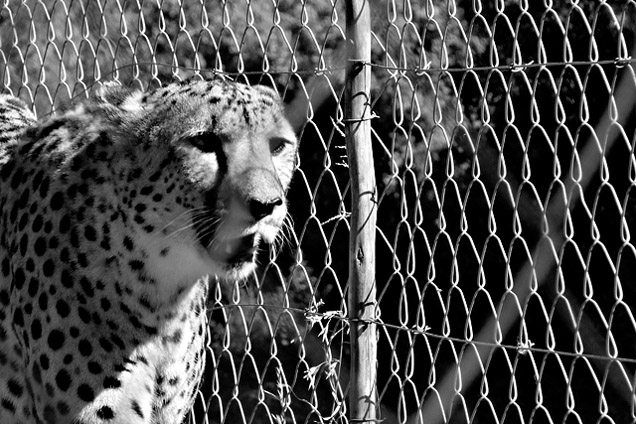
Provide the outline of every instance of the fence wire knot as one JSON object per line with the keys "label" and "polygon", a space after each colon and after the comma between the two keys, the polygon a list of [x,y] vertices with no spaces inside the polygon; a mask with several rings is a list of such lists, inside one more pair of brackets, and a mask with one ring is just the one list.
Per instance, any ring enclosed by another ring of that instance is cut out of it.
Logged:
{"label": "fence wire knot", "polygon": [[626,56],[628,57],[620,58],[616,58],[614,61],[614,65],[618,68],[622,68],[631,64],[632,62],[632,57],[630,56]]}
{"label": "fence wire knot", "polygon": [[374,119],[378,119],[380,117],[374,112],[373,112],[361,118],[344,118],[340,121],[346,124],[351,123],[357,123],[374,120]]}

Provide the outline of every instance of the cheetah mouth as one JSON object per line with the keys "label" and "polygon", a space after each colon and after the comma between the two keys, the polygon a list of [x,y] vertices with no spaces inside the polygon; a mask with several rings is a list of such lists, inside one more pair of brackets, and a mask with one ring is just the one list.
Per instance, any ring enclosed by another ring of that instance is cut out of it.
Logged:
{"label": "cheetah mouth", "polygon": [[233,267],[240,266],[241,264],[254,262],[260,241],[260,236],[256,233],[247,236],[217,241],[214,241],[208,251],[212,259],[226,264]]}
{"label": "cheetah mouth", "polygon": [[[223,234],[219,234],[219,230],[222,226],[216,222],[212,224],[206,219],[194,220],[194,228],[197,234],[198,241],[211,259],[229,269],[231,268],[235,269],[247,264],[255,261],[257,251],[262,238],[258,231],[250,232],[250,234],[244,235],[236,234],[234,237]],[[211,212],[203,216],[213,216]]]}

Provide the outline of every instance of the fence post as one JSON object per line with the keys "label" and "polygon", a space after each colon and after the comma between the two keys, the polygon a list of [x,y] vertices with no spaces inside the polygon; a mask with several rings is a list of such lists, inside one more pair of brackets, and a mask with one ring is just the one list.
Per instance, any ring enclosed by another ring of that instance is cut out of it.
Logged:
{"label": "fence post", "polygon": [[349,245],[350,258],[349,265],[348,312],[351,324],[350,329],[351,356],[349,397],[350,409],[350,423],[376,422],[377,418],[377,395],[376,390],[377,346],[376,325],[370,322],[375,317],[376,309],[375,270],[375,242],[377,198],[371,137],[370,62],[371,48],[370,5],[368,0],[346,0],[347,69],[345,97],[345,131],[351,183],[351,231]]}

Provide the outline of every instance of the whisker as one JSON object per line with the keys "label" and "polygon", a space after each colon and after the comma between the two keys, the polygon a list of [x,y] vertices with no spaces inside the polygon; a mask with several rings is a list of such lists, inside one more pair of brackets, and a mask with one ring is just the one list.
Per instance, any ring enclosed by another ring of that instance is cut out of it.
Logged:
{"label": "whisker", "polygon": [[211,223],[207,228],[199,230],[198,234],[199,236],[199,240],[202,241],[208,238],[212,239],[208,242],[207,248],[208,246],[208,249],[211,245],[215,240],[216,239],[212,237],[215,233],[215,226]]}
{"label": "whisker", "polygon": [[185,211],[180,214],[160,228],[155,231],[155,235],[163,232],[169,227],[179,220],[186,216],[189,212],[190,211]]}
{"label": "whisker", "polygon": [[169,238],[174,236],[179,233],[191,228],[199,224],[199,222],[205,219],[209,219],[210,213],[208,207],[201,207],[186,211],[178,216],[160,230],[162,232],[171,225],[175,223],[177,220],[182,219],[189,215],[190,221],[187,225],[182,226],[171,232],[165,235],[165,238]]}
{"label": "whisker", "polygon": [[178,234],[179,233],[194,227],[196,224],[193,222],[190,223],[190,224],[183,226],[165,235],[165,238],[169,238],[174,236]]}
{"label": "whisker", "polygon": [[280,240],[281,248],[285,246],[290,249],[293,249],[294,247],[292,243],[293,231],[293,225],[294,225],[292,217],[288,213],[284,219],[281,228],[279,235],[280,235]]}
{"label": "whisker", "polygon": [[211,240],[209,244],[208,245],[208,249],[214,241],[225,241],[230,239],[227,235],[223,235],[223,228],[225,224],[226,226],[226,221],[219,218],[215,224],[215,225],[219,223],[220,221],[220,225],[216,226],[216,230],[217,238]]}
{"label": "whisker", "polygon": [[271,247],[273,257],[277,257],[285,248],[285,247],[292,248],[292,243],[290,235],[292,226],[293,224],[290,216],[286,215],[277,234],[275,238],[271,243]]}
{"label": "whisker", "polygon": [[214,242],[214,238],[212,237],[217,230],[217,225],[221,220],[221,218],[217,217],[213,219],[208,218],[204,220],[202,218],[197,224],[199,225],[197,233],[199,241],[203,242],[205,239],[209,238],[211,239],[207,247],[209,248],[212,242]]}
{"label": "whisker", "polygon": [[192,217],[198,216],[196,215],[205,213],[209,209],[206,207],[198,207],[191,210],[187,210],[181,213],[162,227],[156,231],[157,234],[162,232],[179,220],[189,215]]}

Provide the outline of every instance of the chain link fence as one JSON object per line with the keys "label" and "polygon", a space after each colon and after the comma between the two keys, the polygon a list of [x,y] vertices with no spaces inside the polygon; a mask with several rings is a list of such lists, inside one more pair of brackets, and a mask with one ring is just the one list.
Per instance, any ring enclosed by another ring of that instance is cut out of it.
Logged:
{"label": "chain link fence", "polygon": [[[0,73],[4,89],[24,99],[42,119],[73,99],[87,96],[105,80],[145,89],[169,80],[225,74],[245,83],[273,85],[282,95],[301,140],[299,168],[289,194],[292,225],[282,250],[264,252],[256,281],[226,290],[213,285],[210,298],[207,371],[189,421],[199,423],[346,422],[427,423],[627,423],[636,421],[636,319],[636,251],[632,239],[636,202],[636,79],[632,57],[636,42],[636,1],[495,0],[371,0],[362,3],[370,16],[370,60],[357,64],[370,71],[370,137],[375,166],[363,170],[375,176],[375,299],[370,299],[373,314],[352,321],[348,304],[351,216],[356,200],[350,177],[345,82],[353,59],[347,51],[346,1],[270,0],[5,0],[0,10]],[[351,325],[376,326],[378,366],[362,377],[373,381],[376,414],[352,417],[348,395],[361,376],[352,374],[349,360],[358,340],[350,340]]]}

